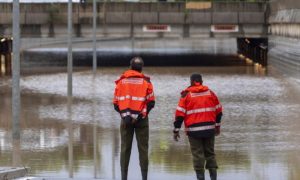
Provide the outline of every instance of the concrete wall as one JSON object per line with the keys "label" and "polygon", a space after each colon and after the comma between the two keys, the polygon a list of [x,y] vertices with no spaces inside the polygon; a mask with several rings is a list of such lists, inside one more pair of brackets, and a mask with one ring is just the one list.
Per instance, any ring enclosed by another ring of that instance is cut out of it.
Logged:
{"label": "concrete wall", "polygon": [[270,3],[270,14],[268,19],[268,23],[270,24],[269,30],[270,34],[275,35],[281,36],[290,37],[300,38],[300,34],[299,30],[300,26],[300,1],[298,0],[277,0]]}
{"label": "concrete wall", "polygon": [[296,0],[273,0],[272,2],[271,0],[270,7],[271,15],[275,14],[279,11],[283,10],[300,9],[300,1]]}
{"label": "concrete wall", "polygon": [[269,64],[275,67],[283,73],[291,77],[295,78],[300,79],[300,40],[292,38],[276,36],[270,36],[269,41],[269,47],[270,45],[269,54]]}
{"label": "concrete wall", "polygon": [[[212,7],[208,9],[192,10],[185,10],[185,3],[141,3],[111,2],[109,3],[97,3],[97,10],[98,28],[97,37],[126,37],[129,35],[139,37],[159,37],[163,36],[176,37],[206,37],[211,36],[210,27],[213,24],[234,24],[240,26],[240,31],[228,36],[255,36],[257,37],[266,35],[265,25],[266,20],[265,15],[266,4],[262,3],[221,3],[212,3]],[[21,37],[65,37],[67,34],[67,4],[63,3],[55,4],[21,4]],[[81,37],[91,37],[92,17],[92,4],[88,4],[82,5],[74,3],[73,10],[74,36]],[[7,36],[11,35],[12,13],[12,4],[6,3],[0,3],[0,33]],[[169,33],[154,34],[141,32],[141,26],[147,24],[166,24],[171,26],[172,31]]]}
{"label": "concrete wall", "polygon": [[269,41],[269,64],[276,67],[283,73],[295,78],[300,79],[300,31],[300,0],[275,0],[270,5],[270,15],[268,20],[269,24],[269,34],[270,32]]}

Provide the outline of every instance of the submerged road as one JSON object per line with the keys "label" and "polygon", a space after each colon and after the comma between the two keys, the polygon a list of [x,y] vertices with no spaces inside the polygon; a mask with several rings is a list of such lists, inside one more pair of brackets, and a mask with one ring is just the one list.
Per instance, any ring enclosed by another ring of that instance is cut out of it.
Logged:
{"label": "submerged road", "polygon": [[[264,69],[258,66],[241,66],[207,67],[145,67],[145,73],[151,76],[157,98],[157,104],[150,116],[150,156],[149,179],[157,180],[174,179],[172,180],[195,179],[189,147],[187,139],[181,130],[182,137],[179,142],[174,142],[172,138],[172,124],[175,110],[180,91],[188,85],[189,75],[193,72],[203,73],[204,84],[209,86],[219,97],[224,107],[224,115],[220,136],[216,138],[217,159],[219,163],[219,180],[241,179],[246,180],[264,180],[268,179],[277,180],[293,180],[300,179],[300,159],[298,155],[300,147],[300,100],[299,85],[293,83],[294,80],[283,76],[274,69],[270,68]],[[119,115],[114,112],[111,101],[113,95],[114,81],[127,67],[110,68],[99,68],[96,77],[92,76],[91,71],[83,70],[74,73],[74,98],[72,107],[71,120],[69,120],[66,97],[67,74],[63,72],[58,72],[47,74],[34,74],[23,76],[21,81],[22,95],[21,143],[13,143],[11,137],[11,103],[10,80],[1,78],[0,95],[0,166],[10,166],[13,160],[17,159],[19,164],[30,167],[30,176],[54,178],[67,178],[71,176],[75,178],[93,179],[95,177],[102,179],[120,179],[119,154],[120,150],[119,125]],[[129,180],[140,180],[138,154],[135,141],[129,169]],[[73,157],[67,152],[72,146]]]}

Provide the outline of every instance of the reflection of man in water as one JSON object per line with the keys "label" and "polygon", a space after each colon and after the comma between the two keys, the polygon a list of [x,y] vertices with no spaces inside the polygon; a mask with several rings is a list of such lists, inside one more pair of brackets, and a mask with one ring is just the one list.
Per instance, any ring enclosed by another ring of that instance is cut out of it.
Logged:
{"label": "reflection of man in water", "polygon": [[121,117],[121,124],[120,128],[121,136],[121,156],[120,160],[121,168],[122,180],[127,180],[128,167],[130,158],[133,136],[135,131],[138,147],[140,164],[142,176],[143,180],[147,180],[148,166],[148,150],[149,132],[148,115],[150,111],[155,105],[155,99],[152,85],[150,81],[150,78],[141,73],[144,64],[142,59],[140,57],[136,57],[131,60],[130,65],[131,69],[124,72],[121,76],[116,82],[116,85],[113,103],[116,111],[120,113]]}
{"label": "reflection of man in water", "polygon": [[185,125],[185,130],[188,136],[193,157],[194,168],[198,180],[205,180],[205,171],[204,167],[209,170],[211,180],[217,180],[217,165],[215,157],[214,147],[215,139],[215,135],[220,135],[220,126],[222,114],[222,107],[217,97],[207,86],[203,86],[202,76],[199,74],[193,74],[190,78],[191,85],[181,93],[181,97],[179,101],[178,106],[176,110],[176,117],[174,123],[174,138],[177,142],[179,137],[179,130],[181,127],[183,121]]}

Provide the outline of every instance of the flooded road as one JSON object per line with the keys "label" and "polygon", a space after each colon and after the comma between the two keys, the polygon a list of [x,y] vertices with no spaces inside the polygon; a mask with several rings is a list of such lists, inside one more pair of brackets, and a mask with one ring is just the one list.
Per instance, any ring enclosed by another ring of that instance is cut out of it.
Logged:
{"label": "flooded road", "polygon": [[[246,180],[264,180],[268,179],[277,180],[295,180],[300,179],[300,157],[298,153],[300,149],[300,101],[299,90],[282,76],[271,69],[264,70],[255,66],[232,66],[228,67],[146,67],[144,73],[151,76],[157,98],[157,105],[150,115],[150,154],[149,179],[158,180],[170,179],[175,180],[195,179],[192,163],[192,159],[187,139],[181,130],[181,138],[179,142],[174,142],[172,138],[174,111],[176,107],[180,91],[189,85],[189,75],[194,72],[203,74],[204,84],[209,86],[218,96],[224,107],[224,113],[220,136],[216,138],[217,159],[219,164],[219,180],[241,179]],[[113,110],[112,101],[114,82],[126,68],[110,68],[106,67],[98,70],[96,77],[92,76],[91,71],[82,71],[74,73],[74,96],[71,112],[68,111],[66,94],[67,90],[67,73],[56,73],[24,76],[21,81],[22,94],[21,137],[20,142],[13,142],[11,136],[11,103],[10,80],[1,77],[0,90],[0,166],[9,166],[17,164],[31,168],[29,174],[33,176],[48,177],[69,177],[91,179],[95,177],[102,179],[120,179],[119,155],[120,149],[119,124],[120,120],[119,115]],[[141,180],[136,143],[134,140],[132,155],[129,170],[129,180]]]}

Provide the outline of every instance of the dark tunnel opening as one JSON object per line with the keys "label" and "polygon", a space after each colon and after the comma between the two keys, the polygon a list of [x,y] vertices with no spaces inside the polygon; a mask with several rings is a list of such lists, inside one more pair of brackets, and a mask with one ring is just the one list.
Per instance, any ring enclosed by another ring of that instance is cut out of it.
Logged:
{"label": "dark tunnel opening", "polygon": [[253,62],[261,64],[263,66],[267,66],[268,62],[268,38],[237,38],[238,54],[240,54],[247,58],[252,60]]}
{"label": "dark tunnel opening", "polygon": [[[103,51],[98,48],[97,55],[97,62],[98,66],[127,66],[131,58],[135,56],[141,56],[144,60],[146,66],[224,66],[245,65],[246,63],[239,58],[238,54],[246,58],[251,59],[254,63],[258,63],[263,66],[267,66],[268,54],[268,38],[237,38],[237,54],[208,54],[196,52],[152,52],[136,51],[134,52],[130,51],[126,52],[124,51]],[[37,66],[67,66],[67,51],[58,51],[46,50],[44,51],[25,51],[21,63],[21,67],[25,67],[27,68]],[[1,70],[5,69],[5,74],[10,73],[11,69],[11,65],[12,39],[6,38],[1,38],[0,48],[1,62]],[[73,51],[73,62],[74,66],[92,66],[92,50],[85,50],[83,51]]]}

